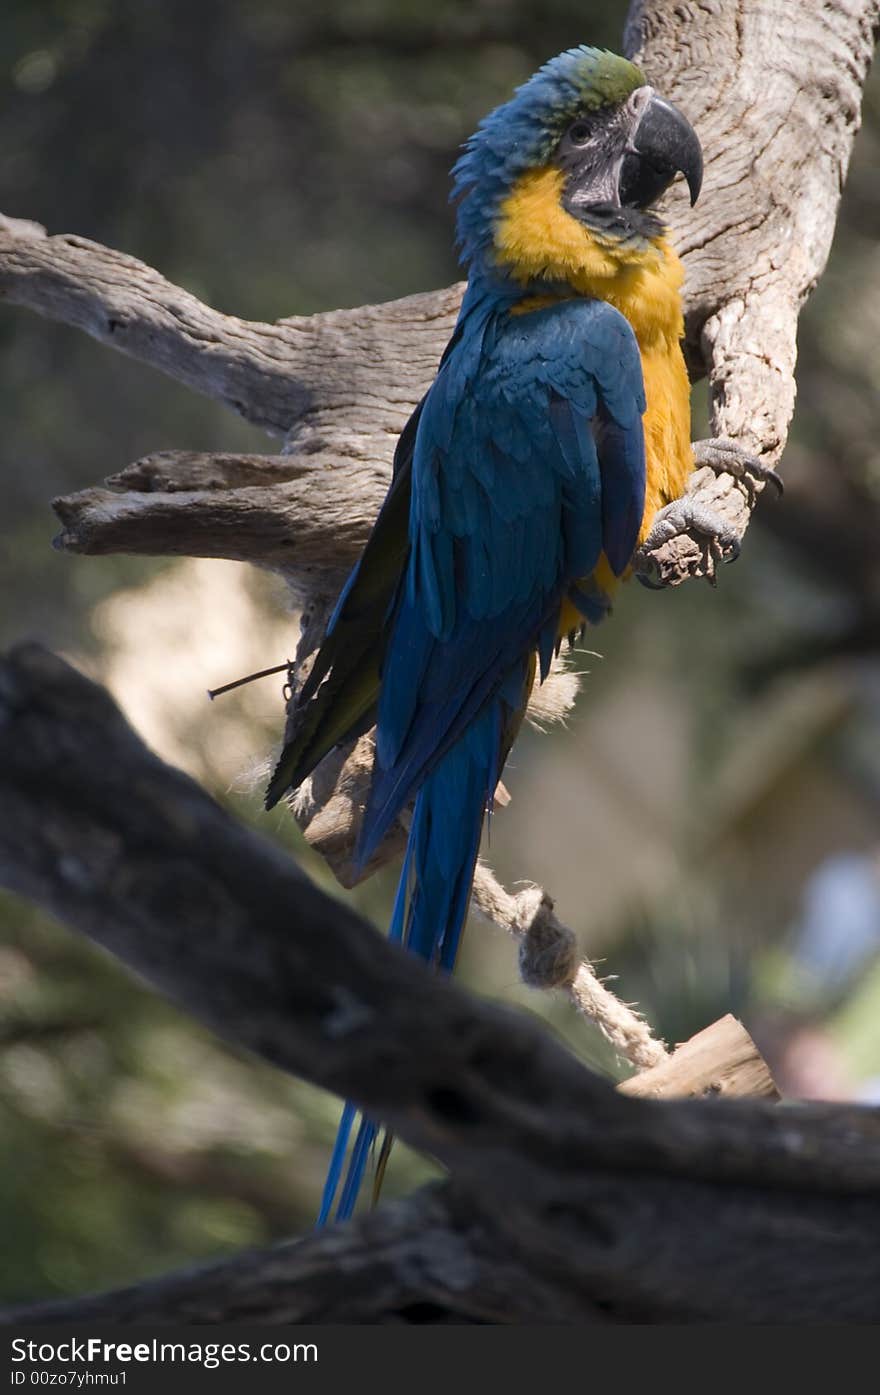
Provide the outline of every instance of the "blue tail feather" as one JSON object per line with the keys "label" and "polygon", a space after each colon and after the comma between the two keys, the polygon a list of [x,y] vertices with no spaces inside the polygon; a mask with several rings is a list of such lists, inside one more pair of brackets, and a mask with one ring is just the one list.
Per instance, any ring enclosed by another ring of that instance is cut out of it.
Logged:
{"label": "blue tail feather", "polygon": [[[424,782],[417,797],[389,932],[390,939],[402,941],[408,950],[447,973],[453,969],[466,916],[484,816],[498,779],[504,702],[500,697],[494,699],[447,753]],[[335,1219],[344,1220],[352,1214],[379,1125],[363,1116],[350,1157]],[[336,1198],[356,1113],[350,1101],[344,1107],[322,1200],[318,1226],[328,1221]]]}
{"label": "blue tail feather", "polygon": [[324,1187],[317,1222],[319,1227],[324,1225],[329,1219],[338,1189],[351,1132],[357,1113],[356,1106],[350,1102],[346,1102],[338,1130]]}
{"label": "blue tail feather", "polygon": [[348,1220],[354,1210],[370,1151],[377,1135],[378,1126],[366,1117],[363,1116],[350,1160],[348,1172],[336,1215],[337,1220]]}

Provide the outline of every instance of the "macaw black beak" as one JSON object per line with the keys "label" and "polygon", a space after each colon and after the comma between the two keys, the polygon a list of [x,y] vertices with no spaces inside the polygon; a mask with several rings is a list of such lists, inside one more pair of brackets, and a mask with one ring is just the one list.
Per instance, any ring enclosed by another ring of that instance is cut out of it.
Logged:
{"label": "macaw black beak", "polygon": [[645,107],[634,134],[631,146],[622,163],[619,181],[619,197],[621,205],[647,208],[670,186],[678,171],[685,175],[693,207],[700,193],[703,170],[702,150],[697,135],[685,117],[673,104],[654,94]]}

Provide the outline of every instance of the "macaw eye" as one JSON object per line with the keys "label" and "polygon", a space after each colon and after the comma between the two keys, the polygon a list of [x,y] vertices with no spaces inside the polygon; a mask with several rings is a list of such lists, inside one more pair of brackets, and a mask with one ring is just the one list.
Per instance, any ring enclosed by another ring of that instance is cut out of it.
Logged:
{"label": "macaw eye", "polygon": [[573,144],[578,145],[586,144],[590,137],[591,131],[589,124],[583,120],[576,120],[570,127],[568,132],[569,138]]}

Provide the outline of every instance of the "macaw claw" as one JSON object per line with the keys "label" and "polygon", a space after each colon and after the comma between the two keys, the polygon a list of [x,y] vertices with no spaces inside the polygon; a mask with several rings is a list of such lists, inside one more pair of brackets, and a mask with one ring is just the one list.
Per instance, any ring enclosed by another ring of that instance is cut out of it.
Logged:
{"label": "macaw claw", "polygon": [[783,481],[777,472],[728,438],[710,438],[693,443],[695,468],[706,466],[718,474],[728,474],[742,483],[748,494],[750,505],[756,501],[756,484],[773,486],[780,498],[784,491]]}
{"label": "macaw claw", "polygon": [[[639,549],[640,553],[649,553],[682,533],[696,532],[706,537],[716,561],[734,562],[740,554],[741,542],[737,529],[721,513],[689,496],[685,495],[662,508],[655,517],[651,530]],[[639,574],[639,581],[653,589],[662,589],[662,585],[657,585]]]}
{"label": "macaw claw", "polygon": [[[647,564],[653,551],[682,533],[699,534],[707,539],[711,561],[704,575],[714,585],[715,563],[736,561],[741,549],[741,533],[724,514],[711,503],[702,503],[699,498],[701,487],[694,489],[693,476],[689,487],[693,490],[658,511],[648,535],[638,550],[636,571],[639,581],[650,589],[661,589],[684,578],[661,578],[657,568]],[[777,472],[728,438],[710,438],[693,443],[695,471],[705,466],[718,475],[728,475],[741,484],[751,507],[765,486],[772,485],[780,497],[783,492],[783,483]],[[644,561],[644,570],[639,570],[638,558]]]}

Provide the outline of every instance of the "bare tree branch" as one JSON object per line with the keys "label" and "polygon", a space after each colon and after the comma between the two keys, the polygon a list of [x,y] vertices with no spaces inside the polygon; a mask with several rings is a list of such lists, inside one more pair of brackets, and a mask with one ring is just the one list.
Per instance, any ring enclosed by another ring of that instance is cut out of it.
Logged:
{"label": "bare tree branch", "polygon": [[318,589],[333,593],[362,550],[374,521],[377,483],[373,464],[349,458],[341,462],[335,454],[237,455],[165,451],[145,457],[107,479],[107,487],[87,489],[52,502],[63,527],[54,544],[62,550],[95,555],[123,552],[145,555],[220,557],[277,569],[290,578],[301,595]]}
{"label": "bare tree branch", "polygon": [[586,1324],[616,1322],[681,1322],[868,1323],[880,1316],[880,1258],[875,1240],[880,1205],[876,1198],[786,1193],[767,1187],[742,1188],[672,1181],[639,1173],[594,1172],[580,1176],[577,1210],[563,1202],[551,1249],[538,1250],[530,1233],[515,1244],[451,1185],[431,1187],[341,1228],[104,1294],[0,1312],[0,1324],[102,1321],[116,1323],[400,1323]]}
{"label": "bare tree branch", "polygon": [[588,1319],[599,1292],[624,1314],[718,1314],[724,1301],[729,1320],[773,1311],[782,1320],[815,1313],[820,1300],[855,1318],[877,1308],[877,1249],[870,1237],[880,1215],[880,1112],[847,1107],[801,1107],[795,1111],[718,1101],[663,1103],[627,1098],[585,1070],[530,1019],[474,1000],[449,981],[440,980],[310,883],[280,851],[235,824],[195,784],[147,752],[105,692],[44,651],[26,646],[0,663],[0,878],[115,954],[149,982],[226,1037],[282,1067],[359,1101],[403,1138],[442,1160],[495,1246],[571,1291]]}
{"label": "bare tree branch", "polygon": [[460,286],[375,306],[279,320],[272,324],[247,321],[215,311],[135,258],[71,234],[49,236],[35,224],[4,218],[0,224],[0,297],[85,331],[102,343],[158,369],[227,406],[275,436],[296,430],[297,448],[311,452],[331,443],[339,455],[368,455],[378,442],[378,460],[389,463],[394,441],[435,370],[437,359],[453,327],[461,295]]}
{"label": "bare tree branch", "polygon": [[634,1147],[645,1166],[688,1175],[711,1173],[731,1179],[797,1180],[802,1187],[827,1185],[827,1167],[835,1167],[839,1191],[869,1189],[880,1181],[880,1114],[853,1109],[788,1113],[702,1105],[696,1117],[687,1105],[663,1107],[622,1099],[525,1017],[473,1000],[454,984],[438,980],[341,904],[316,888],[281,850],[240,827],[187,777],[158,760],[139,742],[106,692],[37,646],[16,648],[0,666],[0,877],[5,885],[31,897],[122,959],[156,987],[224,1035],[282,1067],[358,1101],[393,1125],[399,1134],[463,1174],[494,1166],[498,1148],[507,1149],[509,1182],[539,1166],[633,1165]]}
{"label": "bare tree branch", "polygon": [[195,1324],[256,1321],[262,1324],[432,1322],[509,1323],[583,1321],[584,1308],[556,1284],[534,1284],[528,1270],[517,1257],[493,1243],[487,1225],[447,1187],[431,1187],[404,1201],[388,1205],[352,1225],[164,1277],[109,1293],[0,1312],[0,1323],[87,1321]]}

